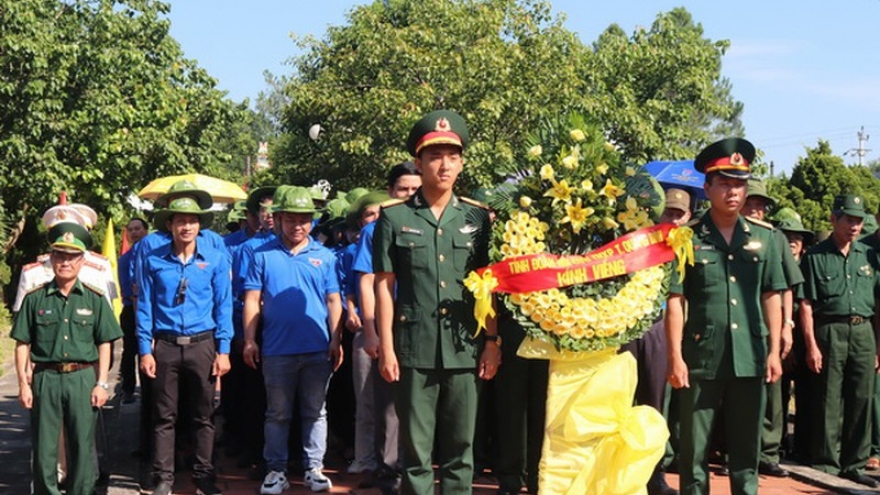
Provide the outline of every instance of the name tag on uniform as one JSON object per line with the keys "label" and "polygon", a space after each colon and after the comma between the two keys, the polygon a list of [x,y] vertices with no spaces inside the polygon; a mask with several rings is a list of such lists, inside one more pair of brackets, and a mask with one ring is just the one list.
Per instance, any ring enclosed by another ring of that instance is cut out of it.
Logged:
{"label": "name tag on uniform", "polygon": [[405,226],[401,227],[401,233],[411,234],[416,235],[421,235],[423,234],[422,230],[417,229]]}
{"label": "name tag on uniform", "polygon": [[91,309],[85,308],[77,308],[76,311],[77,315],[82,316],[90,316],[94,313]]}
{"label": "name tag on uniform", "polygon": [[693,247],[696,249],[694,250],[710,251],[714,251],[716,246],[712,245],[697,245]]}
{"label": "name tag on uniform", "polygon": [[745,245],[744,245],[743,249],[744,249],[748,251],[756,251],[762,248],[763,245],[762,242],[755,240],[756,241],[751,241]]}

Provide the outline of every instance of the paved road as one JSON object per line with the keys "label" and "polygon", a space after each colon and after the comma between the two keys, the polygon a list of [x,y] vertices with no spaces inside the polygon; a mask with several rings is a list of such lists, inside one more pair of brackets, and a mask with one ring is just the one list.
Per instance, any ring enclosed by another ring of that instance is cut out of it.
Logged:
{"label": "paved road", "polygon": [[[0,379],[0,495],[27,495],[30,491],[30,454],[29,415],[17,402],[17,385],[12,362],[3,363],[4,374]],[[139,403],[121,405],[119,395],[114,395],[102,413],[106,428],[107,448],[102,465],[112,474],[106,494],[111,495],[136,495],[140,494],[138,482],[139,468],[137,459],[130,454],[137,446]],[[851,495],[880,494],[880,490],[862,490],[860,486],[801,466],[790,466],[796,477],[782,479],[762,477],[760,481],[760,495],[823,495],[839,493]],[[252,479],[248,471],[237,466],[233,459],[224,457],[221,449],[217,449],[219,456],[217,463],[218,484],[226,495],[253,495],[259,492],[259,481]],[[346,493],[356,495],[380,495],[380,490],[358,488],[358,476],[345,474],[344,464],[338,456],[328,454],[327,471],[334,484],[333,493]],[[479,495],[493,495],[498,488],[490,476],[476,479],[474,494]],[[730,494],[727,478],[713,474],[711,480],[712,493],[716,495]],[[194,490],[186,473],[179,473],[175,494],[193,494]],[[285,494],[305,494],[312,493],[302,486],[301,478],[292,475],[290,488]],[[115,367],[111,374],[111,385],[115,390],[119,384]],[[677,486],[677,478],[670,474],[669,481],[672,486]]]}

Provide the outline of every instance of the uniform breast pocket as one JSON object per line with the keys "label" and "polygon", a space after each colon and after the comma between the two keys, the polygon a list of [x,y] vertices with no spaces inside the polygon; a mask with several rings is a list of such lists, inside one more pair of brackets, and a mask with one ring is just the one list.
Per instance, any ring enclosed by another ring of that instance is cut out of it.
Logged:
{"label": "uniform breast pocket", "polygon": [[824,273],[819,276],[817,282],[817,286],[820,298],[837,296],[841,295],[845,292],[846,286],[844,275],[841,271],[840,273]]}
{"label": "uniform breast pocket", "polygon": [[698,278],[708,284],[720,283],[724,278],[724,269],[717,257],[706,253],[697,252],[695,256],[694,270]]}
{"label": "uniform breast pocket", "polygon": [[93,332],[95,323],[95,319],[93,315],[84,316],[78,315],[73,318],[72,322],[71,333],[73,333],[75,339],[85,342],[93,342]]}
{"label": "uniform breast pocket", "polygon": [[56,329],[59,321],[57,316],[53,315],[38,315],[35,322],[36,324],[36,333],[35,340],[39,342],[54,342],[56,335]]}
{"label": "uniform breast pocket", "polygon": [[473,255],[474,244],[472,238],[466,235],[463,235],[453,238],[453,259],[455,269],[460,272],[464,271],[467,267],[470,260]]}
{"label": "uniform breast pocket", "polygon": [[427,269],[429,261],[427,240],[419,236],[411,235],[401,235],[395,239],[395,242],[402,270]]}

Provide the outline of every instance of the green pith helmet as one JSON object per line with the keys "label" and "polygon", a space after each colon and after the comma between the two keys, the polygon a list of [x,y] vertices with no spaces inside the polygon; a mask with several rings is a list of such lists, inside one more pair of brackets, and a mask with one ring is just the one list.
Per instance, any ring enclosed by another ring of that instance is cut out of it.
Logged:
{"label": "green pith helmet", "polygon": [[296,186],[280,186],[276,191],[273,200],[272,209],[273,213],[281,212],[300,213],[308,213],[313,214],[322,211],[315,206],[311,192],[307,188]]}
{"label": "green pith helmet", "polygon": [[785,233],[795,233],[803,235],[804,244],[807,245],[811,244],[814,236],[813,232],[805,228],[800,219],[792,217],[786,217],[785,219],[776,221],[777,228]]}
{"label": "green pith helmet", "polygon": [[458,113],[448,110],[436,110],[424,116],[412,127],[407,140],[407,149],[412,156],[416,157],[424,147],[440,144],[449,144],[457,146],[463,150],[467,148],[469,141],[469,134],[467,126],[463,118]]}
{"label": "green pith helmet", "polygon": [[345,199],[351,204],[355,203],[360,197],[369,192],[369,189],[361,187],[357,187],[347,192]]}
{"label": "green pith helmet", "polygon": [[347,200],[343,197],[338,197],[329,201],[325,207],[328,219],[342,218],[346,216],[351,206]]}
{"label": "green pith helmet", "polygon": [[776,204],[776,200],[769,195],[765,182],[761,180],[753,178],[748,178],[748,187],[747,198],[752,197],[756,197],[761,198],[767,201],[767,206],[771,207]]}
{"label": "green pith helmet", "polygon": [[242,200],[235,202],[232,209],[230,209],[227,215],[227,223],[237,223],[241,221],[246,219],[246,213],[247,209],[246,205],[246,201]]}
{"label": "green pith helmet", "polygon": [[800,214],[795,210],[788,207],[778,209],[773,216],[773,220],[779,222],[786,220],[794,219],[798,222],[802,222],[802,218]]}
{"label": "green pith helmet", "polygon": [[164,232],[168,232],[167,222],[176,214],[189,214],[196,215],[199,219],[201,228],[209,228],[213,220],[213,213],[208,210],[201,209],[200,206],[194,198],[188,196],[184,196],[172,200],[169,204],[167,208],[160,210],[156,213],[154,221],[154,227],[158,230]]}
{"label": "green pith helmet", "polygon": [[277,186],[263,186],[255,189],[249,193],[246,202],[246,209],[253,214],[258,214],[263,204],[267,199],[272,201]]}
{"label": "green pith helmet", "polygon": [[835,213],[839,212],[854,217],[861,218],[865,218],[868,214],[865,209],[865,202],[859,195],[847,194],[845,195],[839,195],[835,197],[832,209]]}
{"label": "green pith helmet", "polygon": [[181,180],[174,183],[165,194],[156,199],[154,203],[156,207],[163,208],[167,207],[174,199],[182,197],[190,197],[195,199],[200,209],[205,210],[210,209],[213,204],[213,200],[210,194],[206,191],[199,189],[191,182],[187,180]]}
{"label": "green pith helmet", "polygon": [[91,246],[92,240],[88,230],[83,226],[73,222],[61,222],[54,225],[49,231],[47,235],[52,250],[67,253],[83,253]]}

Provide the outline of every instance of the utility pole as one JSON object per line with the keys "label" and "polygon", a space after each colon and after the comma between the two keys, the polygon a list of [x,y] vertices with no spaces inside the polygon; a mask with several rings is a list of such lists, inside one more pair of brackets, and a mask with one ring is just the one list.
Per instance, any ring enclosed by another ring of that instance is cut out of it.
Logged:
{"label": "utility pole", "polygon": [[858,148],[848,150],[845,154],[854,155],[858,155],[858,165],[863,167],[863,159],[871,150],[865,147],[865,145],[869,139],[870,136],[865,132],[865,127],[860,125],[860,129],[857,133],[858,142],[859,142]]}

